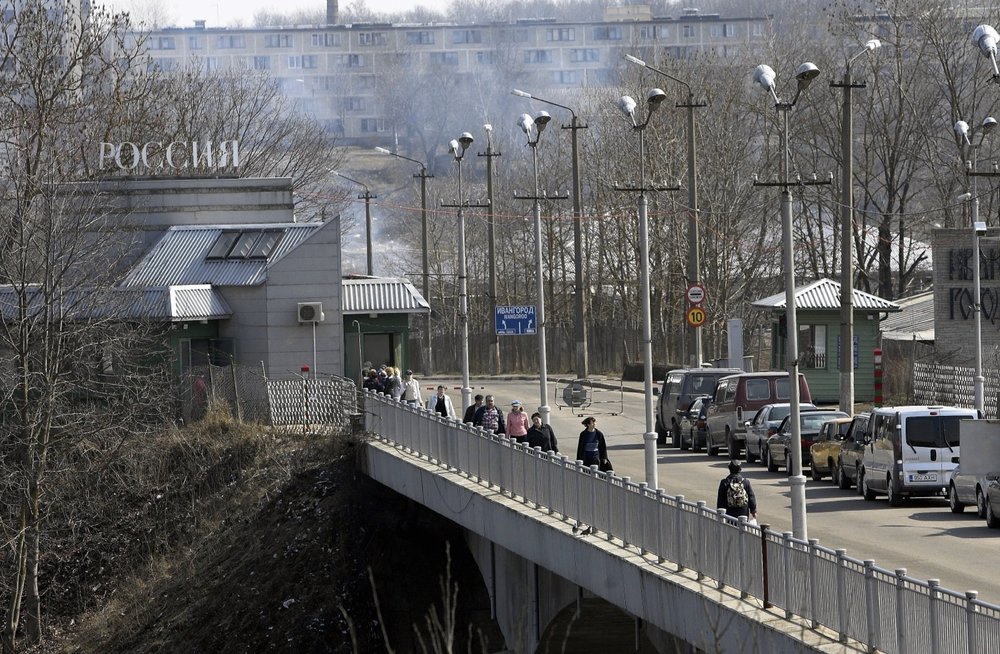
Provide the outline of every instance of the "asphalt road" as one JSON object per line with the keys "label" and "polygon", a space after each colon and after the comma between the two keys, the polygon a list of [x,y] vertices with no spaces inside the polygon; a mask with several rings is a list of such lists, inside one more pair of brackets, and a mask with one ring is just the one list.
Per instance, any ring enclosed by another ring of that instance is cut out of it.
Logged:
{"label": "asphalt road", "polygon": [[[874,559],[877,565],[892,570],[905,567],[910,576],[920,579],[940,579],[941,585],[954,591],[977,590],[982,600],[1000,605],[1000,577],[994,572],[1000,568],[1000,530],[990,530],[971,507],[959,515],[951,514],[945,498],[915,498],[894,509],[882,498],[866,503],[854,490],[842,491],[827,479],[820,482],[809,480],[806,487],[808,537],[831,549],[845,548],[848,555],[859,559]],[[550,381],[547,398],[551,411],[551,422],[563,453],[574,457],[584,415],[595,415],[598,427],[605,434],[616,473],[637,482],[645,481],[642,435],[645,431],[643,397],[641,392],[595,390],[592,395],[593,405],[584,411],[571,408],[554,397],[563,388]],[[683,495],[688,500],[715,503],[719,480],[728,474],[726,452],[718,457],[670,448],[658,449],[658,484],[671,495]],[[783,473],[769,473],[758,463],[744,465],[744,475],[751,481],[758,499],[758,520],[779,532],[791,531],[791,512],[788,483]],[[473,393],[492,393],[506,414],[513,399],[522,400],[529,414],[537,410],[540,397],[539,383],[521,380],[477,379],[472,381]],[[459,412],[461,403],[460,381],[450,376],[421,380],[421,388],[444,383]]]}

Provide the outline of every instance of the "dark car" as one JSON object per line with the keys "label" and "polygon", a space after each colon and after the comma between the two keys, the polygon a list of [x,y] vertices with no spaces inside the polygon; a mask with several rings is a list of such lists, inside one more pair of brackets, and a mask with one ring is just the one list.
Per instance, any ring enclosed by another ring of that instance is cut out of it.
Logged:
{"label": "dark car", "polygon": [[706,444],[706,414],[708,406],[712,400],[712,396],[705,395],[697,398],[688,406],[681,419],[680,426],[681,427],[679,449],[686,450],[690,449],[697,452]]}
{"label": "dark car", "polygon": [[[765,405],[758,410],[753,419],[745,423],[746,427],[746,461],[752,462],[763,456],[762,452],[764,445],[768,438],[776,433],[782,421],[790,412],[790,404],[786,402]],[[800,410],[813,410],[819,408],[810,403],[800,403]]]}
{"label": "dark car", "polygon": [[[802,460],[803,468],[810,462],[810,448],[825,422],[839,418],[845,418],[850,417],[845,412],[833,410],[809,410],[800,412],[800,425]],[[782,422],[777,433],[769,438],[764,449],[765,463],[769,471],[777,473],[779,466],[784,465],[791,475],[791,424],[788,416]]]}
{"label": "dark car", "polygon": [[841,446],[831,476],[839,488],[846,490],[857,483],[858,475],[862,465],[862,456],[869,433],[870,413],[864,412],[855,415],[852,420]]}

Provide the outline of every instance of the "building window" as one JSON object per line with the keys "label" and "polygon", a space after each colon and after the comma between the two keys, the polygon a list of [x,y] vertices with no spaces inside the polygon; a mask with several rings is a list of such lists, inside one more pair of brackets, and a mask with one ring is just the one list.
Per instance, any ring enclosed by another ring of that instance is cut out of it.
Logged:
{"label": "building window", "polygon": [[410,31],[406,33],[406,42],[410,45],[419,45],[434,44],[434,34],[429,31]]}
{"label": "building window", "polygon": [[650,40],[660,38],[666,38],[668,34],[668,29],[664,26],[649,25],[649,26],[644,25],[639,27],[639,38],[645,40]]}
{"label": "building window", "polygon": [[175,58],[167,57],[161,57],[159,58],[153,58],[147,67],[148,71],[171,72],[177,70],[177,61]]}
{"label": "building window", "polygon": [[480,30],[457,30],[452,32],[452,40],[453,44],[476,44],[482,42],[482,35]]}
{"label": "building window", "polygon": [[527,42],[529,39],[528,31],[524,29],[501,29],[498,34],[499,42],[523,43]]}
{"label": "building window", "polygon": [[370,118],[361,119],[361,132],[367,133],[385,132],[385,124],[384,119]]}
{"label": "building window", "polygon": [[798,341],[800,366],[807,369],[827,369],[827,350],[826,337],[827,329],[826,325],[799,325],[799,334]]}
{"label": "building window", "polygon": [[553,59],[551,50],[527,50],[525,53],[525,63],[534,64],[543,64],[552,63]]}
{"label": "building window", "polygon": [[315,47],[336,47],[341,45],[340,34],[334,33],[315,33],[311,35],[311,45]]}
{"label": "building window", "polygon": [[554,71],[554,82],[557,84],[575,84],[577,80],[576,71],[569,70]]}
{"label": "building window", "polygon": [[188,36],[188,48],[191,50],[200,50],[204,48],[204,44],[203,40],[201,36]]}
{"label": "building window", "polygon": [[296,69],[300,68],[305,69],[316,69],[318,60],[315,55],[295,55],[293,56],[288,56],[287,60],[289,69]]}
{"label": "building window", "polygon": [[224,231],[219,235],[206,256],[206,260],[219,260],[266,259],[271,255],[283,236],[284,232],[279,230],[247,230],[237,231]]}
{"label": "building window", "polygon": [[292,47],[293,44],[292,39],[292,35],[288,34],[269,34],[264,36],[264,44],[266,48],[285,47]]}
{"label": "building window", "polygon": [[354,86],[355,90],[372,90],[376,88],[376,80],[374,75],[357,75],[353,77]]}
{"label": "building window", "polygon": [[599,62],[599,51],[595,48],[575,48],[570,50],[570,59],[571,63]]}
{"label": "building window", "polygon": [[220,69],[218,58],[212,56],[203,58],[204,66],[204,70],[209,72],[216,71]]}
{"label": "building window", "polygon": [[245,35],[218,35],[216,38],[216,47],[220,49],[241,49],[245,48]]}
{"label": "building window", "polygon": [[476,62],[479,64],[495,64],[497,61],[497,53],[494,51],[476,51]]}
{"label": "building window", "polygon": [[175,38],[170,36],[163,36],[159,37],[150,37],[149,42],[149,50],[172,50],[176,49]]}
{"label": "building window", "polygon": [[454,52],[432,52],[430,55],[430,64],[440,65],[457,66],[459,62],[458,53]]}
{"label": "building window", "polygon": [[610,40],[615,41],[622,40],[622,30],[621,26],[597,26],[593,28],[593,36],[594,40]]}
{"label": "building window", "polygon": [[254,56],[252,60],[252,68],[256,70],[269,70],[271,66],[270,57],[268,56]]}
{"label": "building window", "polygon": [[386,36],[384,32],[362,32],[358,34],[358,41],[359,45],[366,46],[385,45],[387,42]]}
{"label": "building window", "polygon": [[575,41],[575,32],[573,28],[550,28],[546,30],[546,40],[551,42],[556,41]]}
{"label": "building window", "polygon": [[693,25],[684,25],[682,32],[684,38],[691,38],[695,36],[695,29]]}
{"label": "building window", "polygon": [[362,55],[352,54],[348,54],[346,55],[339,55],[338,60],[338,64],[343,67],[352,68],[364,67],[364,59]]}
{"label": "building window", "polygon": [[342,99],[342,108],[346,111],[362,111],[364,108],[363,98],[355,96],[349,96]]}

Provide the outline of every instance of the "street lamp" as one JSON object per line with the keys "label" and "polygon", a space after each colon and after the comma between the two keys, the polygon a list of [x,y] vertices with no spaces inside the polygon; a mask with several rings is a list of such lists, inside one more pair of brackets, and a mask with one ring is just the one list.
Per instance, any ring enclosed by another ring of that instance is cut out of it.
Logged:
{"label": "street lamp", "polygon": [[549,424],[550,408],[547,404],[547,367],[545,334],[544,273],[542,242],[540,193],[538,180],[537,145],[546,126],[551,120],[551,116],[545,111],[538,111],[534,117],[525,113],[518,118],[517,125],[525,134],[532,154],[534,194],[530,197],[515,195],[515,199],[529,199],[533,201],[534,234],[535,240],[536,294],[535,322],[538,345],[539,373],[540,378],[539,387],[540,404],[538,409],[543,424]]}
{"label": "street lamp", "polygon": [[373,276],[373,259],[372,236],[372,221],[370,209],[370,200],[378,197],[371,193],[368,186],[362,182],[351,178],[337,171],[331,171],[333,174],[353,183],[363,187],[365,190],[363,194],[357,195],[358,199],[365,199],[366,233],[366,252],[367,276]]}
{"label": "street lamp", "polygon": [[639,192],[638,208],[640,237],[640,293],[642,304],[643,326],[643,344],[645,413],[644,454],[646,484],[653,489],[658,488],[657,457],[657,436],[654,429],[653,406],[650,286],[647,202],[646,192],[652,190],[668,190],[653,187],[645,188],[644,143],[644,132],[652,115],[666,98],[665,92],[658,88],[654,88],[647,92],[647,109],[645,118],[641,123],[637,122],[635,113],[637,105],[636,101],[629,96],[620,97],[618,107],[630,120],[633,131],[638,132],[639,150],[639,186],[631,188],[615,186],[616,190]]}
{"label": "street lamp", "polygon": [[[689,84],[663,71],[649,65],[644,61],[628,54],[624,55],[627,61],[637,64],[682,85],[687,91],[687,103],[677,103],[675,107],[687,109],[687,149],[688,171],[688,248],[687,277],[688,285],[700,284],[700,243],[698,218],[697,165],[696,146],[694,130],[694,108],[705,107],[705,103],[695,103],[692,89]],[[691,354],[694,366],[699,368],[703,363],[703,351],[701,327],[691,327]]]}
{"label": "street lamp", "polygon": [[779,183],[754,182],[754,186],[779,186],[781,190],[781,211],[785,276],[787,345],[786,354],[789,376],[789,398],[790,410],[788,420],[791,426],[791,448],[792,474],[789,479],[792,509],[793,536],[804,541],[807,537],[805,502],[805,478],[802,473],[801,429],[800,418],[800,394],[798,374],[798,333],[795,288],[791,185],[810,185],[830,182],[789,180],[788,114],[795,105],[799,96],[821,72],[812,62],[805,62],[796,69],[797,90],[791,102],[783,102],[776,93],[774,69],[766,65],[759,65],[754,71],[753,80],[772,95],[775,102],[775,108],[782,116],[781,143],[781,171]]}
{"label": "street lamp", "polygon": [[983,414],[985,397],[982,357],[981,315],[980,238],[985,235],[986,229],[985,222],[979,222],[979,201],[977,189],[977,175],[978,149],[982,144],[985,136],[997,126],[997,121],[991,117],[986,117],[978,128],[979,136],[978,143],[973,144],[970,135],[972,131],[966,121],[960,120],[956,122],[953,129],[963,146],[968,146],[972,153],[971,160],[967,160],[967,169],[972,179],[969,196],[974,237],[973,242],[973,301],[975,344],[974,403],[977,410]]}
{"label": "street lamp", "polygon": [[[415,163],[420,166],[420,172],[412,176],[420,179],[421,209],[421,235],[422,257],[422,292],[425,299],[429,300],[430,296],[429,285],[429,258],[427,208],[427,193],[426,180],[434,176],[428,174],[424,163],[418,160],[391,151],[381,147],[375,147],[377,152]],[[424,375],[433,374],[432,344],[431,331],[431,312],[428,310],[425,321],[425,334],[426,342],[425,353],[426,357]]]}
{"label": "street lamp", "polygon": [[853,233],[853,127],[852,92],[854,88],[864,88],[866,84],[851,82],[851,64],[861,56],[879,49],[882,44],[878,39],[872,39],[865,43],[864,49],[847,59],[843,81],[830,83],[831,87],[843,89],[841,137],[841,238],[841,319],[840,386],[839,409],[853,415],[854,411],[854,394],[853,275],[854,264],[852,239]]}
{"label": "street lamp", "polygon": [[462,372],[462,397],[463,413],[471,404],[471,390],[469,374],[469,335],[468,312],[467,277],[464,207],[462,163],[467,149],[475,142],[470,132],[463,132],[458,139],[452,139],[449,144],[449,153],[453,155],[458,165],[458,204],[441,204],[446,207],[456,207],[459,224],[459,312],[462,332],[461,344],[462,352],[461,362]]}
{"label": "street lamp", "polygon": [[1000,36],[994,28],[987,24],[983,24],[976,27],[973,32],[972,37],[973,42],[978,46],[982,54],[989,59],[992,66],[992,75],[994,81],[1000,83],[1000,69],[998,69],[997,56],[997,47],[1000,40]]}
{"label": "street lamp", "polygon": [[563,125],[561,129],[571,129],[571,137],[573,190],[575,278],[576,293],[575,298],[576,346],[575,372],[577,377],[584,379],[589,376],[589,360],[587,346],[587,337],[585,291],[587,289],[586,274],[583,263],[582,228],[582,194],[580,174],[578,138],[578,129],[588,129],[587,125],[581,123],[573,109],[564,105],[544,99],[518,89],[514,89],[510,92],[516,96],[531,99],[567,110],[571,113],[571,121],[569,125]]}

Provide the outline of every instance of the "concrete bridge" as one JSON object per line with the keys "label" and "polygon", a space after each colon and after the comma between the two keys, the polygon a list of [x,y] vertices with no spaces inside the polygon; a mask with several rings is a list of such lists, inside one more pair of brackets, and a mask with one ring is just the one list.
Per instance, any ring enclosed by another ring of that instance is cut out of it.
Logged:
{"label": "concrete bridge", "polygon": [[379,437],[366,445],[366,472],[373,478],[462,526],[491,597],[493,612],[511,652],[534,653],[547,626],[563,609],[585,596],[601,597],[634,617],[637,632],[660,652],[700,651],[713,652],[1000,652],[1000,608],[978,601],[973,593],[957,593],[906,576],[905,570],[888,571],[865,561],[761,527],[734,522],[709,507],[582,466],[563,457],[524,448],[508,440],[366,392],[364,402],[366,429]]}

